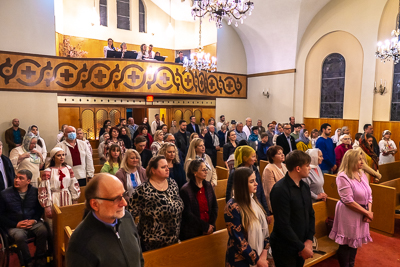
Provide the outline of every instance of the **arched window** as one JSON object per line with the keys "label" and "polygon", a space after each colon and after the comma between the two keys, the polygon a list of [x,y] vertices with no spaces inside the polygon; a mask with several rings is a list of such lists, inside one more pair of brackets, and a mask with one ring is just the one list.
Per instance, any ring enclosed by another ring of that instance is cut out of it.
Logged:
{"label": "arched window", "polygon": [[393,85],[392,94],[391,113],[391,121],[400,121],[400,63],[394,65]]}
{"label": "arched window", "polygon": [[100,19],[100,25],[103,26],[107,26],[107,0],[100,0],[99,5],[100,11],[99,9]]}
{"label": "arched window", "polygon": [[334,53],[327,56],[323,62],[322,71],[321,95],[320,118],[343,118],[343,105],[344,97],[345,75],[345,60],[343,56],[337,53]]}
{"label": "arched window", "polygon": [[143,0],[139,0],[139,32],[141,32],[145,33],[146,31],[146,22],[145,17],[146,19],[145,8],[143,2]]}
{"label": "arched window", "polygon": [[117,0],[117,28],[120,29],[130,30],[130,0]]}

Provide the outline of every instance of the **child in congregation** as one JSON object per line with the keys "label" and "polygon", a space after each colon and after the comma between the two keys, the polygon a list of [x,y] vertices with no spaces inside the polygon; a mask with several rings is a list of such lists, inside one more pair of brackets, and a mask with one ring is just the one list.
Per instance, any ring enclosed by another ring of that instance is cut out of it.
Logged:
{"label": "child in congregation", "polygon": [[110,146],[110,152],[108,155],[107,160],[103,166],[100,172],[103,173],[109,173],[113,175],[115,175],[117,172],[119,170],[122,159],[121,149],[118,145],[114,144]]}

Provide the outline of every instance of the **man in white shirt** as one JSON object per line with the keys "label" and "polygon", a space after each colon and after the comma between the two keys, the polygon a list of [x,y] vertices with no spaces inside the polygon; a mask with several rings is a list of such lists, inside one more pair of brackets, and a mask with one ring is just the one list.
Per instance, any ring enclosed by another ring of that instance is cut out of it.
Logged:
{"label": "man in white shirt", "polygon": [[65,163],[71,167],[78,181],[80,186],[86,186],[86,181],[92,178],[94,174],[93,158],[89,148],[84,141],[78,140],[76,138],[76,129],[71,126],[66,126],[64,133],[64,140],[55,146],[60,147],[65,151]]}
{"label": "man in white shirt", "polygon": [[154,59],[155,55],[155,52],[153,50],[153,46],[151,43],[148,48],[148,58],[150,59]]}
{"label": "man in white shirt", "polygon": [[154,137],[154,135],[158,127],[163,125],[165,123],[160,120],[160,116],[159,114],[155,114],[155,120],[152,122],[151,127],[151,132]]}
{"label": "man in white shirt", "polygon": [[220,131],[222,126],[225,122],[225,117],[226,116],[222,115],[220,117],[220,122],[217,122],[216,126],[217,130],[217,132]]}
{"label": "man in white shirt", "polygon": [[249,116],[247,119],[246,117],[246,124],[243,128],[243,133],[244,131],[247,137],[247,139],[248,139],[251,133],[252,124],[252,120]]}
{"label": "man in white shirt", "polygon": [[68,126],[67,124],[63,124],[59,133],[57,136],[57,143],[61,142],[61,140],[64,135],[64,131],[67,126]]}

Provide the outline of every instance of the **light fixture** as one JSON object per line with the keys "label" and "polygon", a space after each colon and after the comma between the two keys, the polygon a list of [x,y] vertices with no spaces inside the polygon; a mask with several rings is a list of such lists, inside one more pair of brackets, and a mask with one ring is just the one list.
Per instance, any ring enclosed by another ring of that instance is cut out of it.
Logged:
{"label": "light fixture", "polygon": [[191,53],[190,58],[184,57],[183,62],[183,67],[186,68],[187,73],[191,70],[196,70],[196,69],[200,71],[204,70],[208,72],[208,71],[215,72],[217,68],[217,58],[215,57],[211,57],[210,59],[210,54],[203,51],[203,47],[201,45],[201,31],[202,19],[200,16],[199,31],[199,47],[197,52]]}
{"label": "light fixture", "polygon": [[196,17],[203,17],[209,13],[210,20],[216,23],[217,28],[221,28],[222,24],[223,18],[226,17],[228,21],[228,25],[232,25],[231,24],[234,20],[237,28],[239,20],[243,24],[244,18],[245,20],[247,11],[249,16],[254,8],[254,3],[249,0],[194,0],[194,4],[192,8],[192,15],[196,20]]}
{"label": "light fixture", "polygon": [[376,57],[380,59],[384,62],[393,60],[394,64],[395,64],[399,63],[400,59],[399,50],[400,52],[400,44],[399,39],[400,31],[400,27],[399,23],[400,19],[400,0],[399,3],[399,10],[397,16],[396,22],[396,26],[395,30],[393,30],[391,34],[394,37],[390,40],[385,40],[385,42],[380,41],[377,45]]}
{"label": "light fixture", "polygon": [[381,79],[379,88],[376,87],[376,82],[375,80],[374,87],[374,92],[375,94],[380,93],[378,94],[382,95],[387,92],[386,87],[386,82],[385,80],[383,85],[382,80],[383,79]]}

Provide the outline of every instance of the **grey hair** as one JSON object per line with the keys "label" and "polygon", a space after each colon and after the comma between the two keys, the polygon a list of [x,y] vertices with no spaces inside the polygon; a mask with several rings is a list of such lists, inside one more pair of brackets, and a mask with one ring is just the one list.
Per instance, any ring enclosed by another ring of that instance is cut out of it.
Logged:
{"label": "grey hair", "polygon": [[343,126],[341,129],[341,131],[343,131],[349,129],[348,126]]}
{"label": "grey hair", "polygon": [[172,135],[171,133],[168,133],[164,135],[163,140],[164,141],[166,141],[169,136],[173,136]]}

